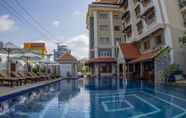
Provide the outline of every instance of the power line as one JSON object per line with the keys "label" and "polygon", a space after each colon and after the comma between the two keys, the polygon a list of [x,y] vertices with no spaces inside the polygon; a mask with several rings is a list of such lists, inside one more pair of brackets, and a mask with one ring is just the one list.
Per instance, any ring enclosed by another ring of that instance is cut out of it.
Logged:
{"label": "power line", "polygon": [[42,26],[38,20],[34,18],[32,14],[26,9],[24,8],[18,0],[14,0],[18,7],[19,6],[25,13],[26,14],[31,18],[34,23],[38,25],[41,29],[52,36],[48,30]]}
{"label": "power line", "polygon": [[41,35],[50,40],[50,39],[47,33],[45,32],[36,24],[33,25],[32,22],[29,21],[25,16],[20,14],[17,10],[17,9],[11,6],[8,2],[4,0],[0,0],[0,2],[3,2],[1,3],[10,13],[11,9],[12,11],[16,17],[18,19],[19,19],[20,22],[23,23],[22,21],[23,21],[31,25],[40,32]]}
{"label": "power line", "polygon": [[14,15],[14,16],[21,24],[25,24],[26,22],[22,19],[16,14],[15,15],[16,11],[11,11],[13,10],[9,9],[10,8],[0,2],[0,5],[6,9],[7,11],[13,15]]}

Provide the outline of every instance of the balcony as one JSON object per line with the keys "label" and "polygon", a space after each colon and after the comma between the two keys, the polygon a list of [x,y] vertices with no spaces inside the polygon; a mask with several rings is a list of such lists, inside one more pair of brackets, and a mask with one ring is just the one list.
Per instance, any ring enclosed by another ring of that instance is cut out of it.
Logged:
{"label": "balcony", "polygon": [[141,16],[144,16],[147,12],[153,8],[154,8],[154,5],[152,0],[142,0],[142,5],[143,7],[141,9]]}

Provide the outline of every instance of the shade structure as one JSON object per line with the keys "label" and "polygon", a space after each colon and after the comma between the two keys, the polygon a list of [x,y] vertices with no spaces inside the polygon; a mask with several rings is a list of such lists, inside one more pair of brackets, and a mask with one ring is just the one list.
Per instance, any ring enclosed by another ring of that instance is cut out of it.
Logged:
{"label": "shade structure", "polygon": [[42,59],[40,55],[32,52],[24,52],[24,54],[14,56],[10,59],[23,60],[26,62],[27,68],[27,72],[29,69],[29,61],[36,62],[38,62]]}
{"label": "shade structure", "polygon": [[2,54],[6,54],[7,56],[7,72],[8,78],[10,75],[10,55],[14,54],[23,53],[23,50],[22,49],[17,47],[17,46],[10,42],[7,42],[4,47],[0,49],[0,53]]}
{"label": "shade structure", "polygon": [[11,42],[7,42],[2,49],[1,47],[0,50],[0,54],[4,54],[7,55],[7,76],[10,77],[10,57],[11,55],[22,54],[29,52],[29,50],[26,50],[18,47],[12,43]]}

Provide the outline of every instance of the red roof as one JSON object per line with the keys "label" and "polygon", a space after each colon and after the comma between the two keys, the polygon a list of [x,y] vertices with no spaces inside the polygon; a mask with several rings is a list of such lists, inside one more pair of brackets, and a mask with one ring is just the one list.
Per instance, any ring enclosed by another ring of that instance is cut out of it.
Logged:
{"label": "red roof", "polygon": [[135,59],[139,57],[140,57],[140,52],[136,46],[137,45],[135,45],[132,43],[122,43],[121,45],[120,43],[120,48],[122,52],[123,56],[124,54],[125,59]]}
{"label": "red roof", "polygon": [[142,53],[140,57],[129,62],[129,63],[133,63],[142,62],[144,61],[153,59],[159,52],[159,50],[152,50],[154,51],[144,53],[143,55]]}
{"label": "red roof", "polygon": [[116,63],[116,60],[114,58],[110,57],[97,57],[99,58],[95,58],[88,61],[87,64],[98,63]]}
{"label": "red roof", "polygon": [[73,63],[77,62],[77,59],[69,53],[65,53],[59,60],[60,65],[61,64],[68,63]]}

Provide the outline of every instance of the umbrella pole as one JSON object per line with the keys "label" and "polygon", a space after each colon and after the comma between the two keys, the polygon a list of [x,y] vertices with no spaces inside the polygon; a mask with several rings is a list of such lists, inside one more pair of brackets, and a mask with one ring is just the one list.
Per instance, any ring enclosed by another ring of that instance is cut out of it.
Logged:
{"label": "umbrella pole", "polygon": [[27,56],[27,72],[29,72],[29,68],[28,65],[29,67],[28,63],[29,59]]}
{"label": "umbrella pole", "polygon": [[10,54],[10,51],[8,49],[7,53],[8,51],[7,60],[7,75],[9,79],[10,76],[10,56],[9,58]]}

